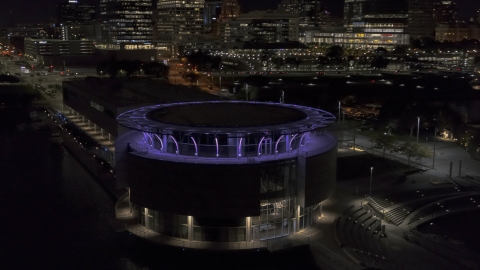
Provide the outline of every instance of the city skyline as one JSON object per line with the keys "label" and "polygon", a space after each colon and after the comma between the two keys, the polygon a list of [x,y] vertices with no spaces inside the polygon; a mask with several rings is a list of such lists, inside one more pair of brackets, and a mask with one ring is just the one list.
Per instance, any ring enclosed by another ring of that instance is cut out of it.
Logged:
{"label": "city skyline", "polygon": [[[66,2],[63,0],[45,0],[41,1],[33,0],[20,0],[16,1],[9,1],[2,4],[2,8],[0,11],[0,25],[6,26],[7,25],[23,23],[34,23],[47,22],[52,18],[56,19],[56,6],[60,3]],[[242,8],[242,12],[246,12],[254,10],[276,9],[280,0],[264,1],[260,2],[253,0],[238,0]],[[459,18],[468,18],[474,16],[476,11],[480,8],[480,2],[472,0],[456,0],[458,7],[458,12]],[[333,0],[321,0],[322,7],[326,7],[334,14],[343,14],[343,1]],[[99,0],[84,0],[80,3],[89,4],[98,4]]]}

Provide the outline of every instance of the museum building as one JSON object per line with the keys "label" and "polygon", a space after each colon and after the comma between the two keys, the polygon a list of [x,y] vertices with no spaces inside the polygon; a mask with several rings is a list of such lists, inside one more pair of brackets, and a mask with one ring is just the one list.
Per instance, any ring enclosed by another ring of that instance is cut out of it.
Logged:
{"label": "museum building", "polygon": [[294,234],[314,223],[321,215],[322,202],[334,192],[336,180],[337,138],[325,129],[336,120],[332,114],[319,109],[289,104],[235,101],[197,101],[191,102],[177,102],[141,107],[126,111],[118,115],[118,136],[115,141],[116,176],[118,181],[128,183],[129,191],[126,198],[140,225],[161,235],[189,241],[228,242],[248,242],[265,240]]}

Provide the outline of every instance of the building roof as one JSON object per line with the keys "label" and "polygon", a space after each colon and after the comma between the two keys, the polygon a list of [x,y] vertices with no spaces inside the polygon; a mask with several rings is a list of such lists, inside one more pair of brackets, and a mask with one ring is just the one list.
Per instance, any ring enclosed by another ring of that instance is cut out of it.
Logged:
{"label": "building roof", "polygon": [[78,81],[65,81],[62,83],[80,88],[83,91],[99,99],[109,103],[117,107],[122,107],[133,106],[141,104],[159,104],[194,101],[207,101],[220,100],[220,97],[198,89],[185,86],[175,85],[165,82],[148,79],[135,78],[101,79],[94,78]]}
{"label": "building roof", "polygon": [[242,102],[228,103],[192,103],[181,106],[172,106],[160,108],[147,114],[147,118],[160,122],[184,126],[217,127],[248,127],[257,126],[278,125],[301,120],[308,116],[300,110],[281,106],[269,106],[262,103],[246,103]]}
{"label": "building roof", "polygon": [[303,133],[325,127],[335,122],[335,118],[332,114],[319,109],[290,104],[235,101],[208,101],[204,102],[175,103],[143,107],[125,112],[117,117],[119,123],[128,128],[150,133],[163,134],[169,134],[175,131],[187,134],[229,134],[229,136],[243,136],[243,134],[290,134]]}

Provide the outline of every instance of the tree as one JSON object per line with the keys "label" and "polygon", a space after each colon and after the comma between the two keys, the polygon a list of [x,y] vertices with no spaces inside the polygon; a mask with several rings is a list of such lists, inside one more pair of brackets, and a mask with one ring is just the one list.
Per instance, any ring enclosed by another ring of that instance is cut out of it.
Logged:
{"label": "tree", "polygon": [[283,69],[283,68],[285,64],[285,60],[281,57],[276,57],[272,59],[272,62],[275,67],[275,68],[277,71],[281,69]]}
{"label": "tree", "polygon": [[379,55],[383,55],[387,54],[388,50],[383,47],[377,47],[374,51],[374,53]]}
{"label": "tree", "polygon": [[330,64],[330,61],[328,57],[323,56],[319,56],[317,60],[317,68],[321,70],[326,69],[324,68]]}
{"label": "tree", "polygon": [[395,145],[395,141],[394,137],[387,135],[380,134],[377,136],[369,139],[369,140],[373,145],[374,148],[378,148],[383,149],[383,157],[385,157],[385,153],[386,149],[393,149],[393,148]]}
{"label": "tree", "polygon": [[149,76],[158,77],[156,78],[163,77],[167,77],[169,73],[169,67],[166,65],[162,63],[156,62],[148,62],[150,63],[146,63],[143,65],[144,73],[145,75]]}
{"label": "tree", "polygon": [[343,47],[337,45],[333,45],[335,46],[330,47],[327,52],[326,56],[330,58],[342,57],[343,53]]}
{"label": "tree", "polygon": [[274,51],[266,49],[265,49],[261,51],[260,61],[261,59],[262,63],[266,63],[261,66],[265,66],[267,69],[267,71],[270,70],[270,60],[276,55]]}
{"label": "tree", "polygon": [[398,127],[398,120],[396,119],[390,119],[387,123],[385,127],[387,130],[387,134],[390,135],[392,130],[396,130]]}
{"label": "tree", "polygon": [[109,61],[104,60],[102,61],[101,61],[97,64],[96,69],[97,74],[102,75],[108,74],[107,73],[107,71],[109,67]]}
{"label": "tree", "polygon": [[185,76],[192,84],[197,82],[197,81],[199,77],[199,75],[195,73],[191,72],[187,73]]}
{"label": "tree", "polygon": [[380,56],[376,58],[371,62],[371,67],[377,69],[382,69],[387,67],[389,63],[389,60],[384,58],[381,56]]}
{"label": "tree", "polygon": [[413,158],[418,159],[431,157],[431,153],[429,149],[422,145],[418,143],[410,141],[405,141],[407,142],[399,143],[394,145],[391,151],[405,156],[407,157],[408,163],[410,166],[410,162],[411,158]]}
{"label": "tree", "polygon": [[285,63],[290,66],[294,66],[296,70],[297,69],[298,69],[300,65],[302,62],[302,60],[298,58],[291,57],[287,57],[285,60]]}

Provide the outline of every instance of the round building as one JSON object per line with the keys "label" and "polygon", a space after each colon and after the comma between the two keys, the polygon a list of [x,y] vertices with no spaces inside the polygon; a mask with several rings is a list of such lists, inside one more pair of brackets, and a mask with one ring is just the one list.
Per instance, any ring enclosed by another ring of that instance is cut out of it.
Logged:
{"label": "round building", "polygon": [[165,236],[180,238],[184,241],[229,242],[252,242],[291,235],[314,223],[321,214],[321,203],[333,193],[336,180],[336,166],[337,142],[333,135],[325,131],[325,127],[335,121],[335,117],[329,113],[315,108],[286,104],[228,101],[207,101],[154,105],[128,111],[118,116],[117,120],[121,127],[116,142],[117,179],[128,182],[130,202],[141,226]]}

